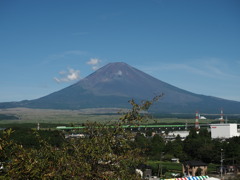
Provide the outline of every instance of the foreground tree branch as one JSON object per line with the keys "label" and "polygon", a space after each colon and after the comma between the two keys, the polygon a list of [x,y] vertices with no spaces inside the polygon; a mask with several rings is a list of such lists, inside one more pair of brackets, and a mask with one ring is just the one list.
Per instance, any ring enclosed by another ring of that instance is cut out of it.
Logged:
{"label": "foreground tree branch", "polygon": [[4,163],[4,171],[0,173],[0,178],[5,179],[82,179],[91,180],[118,179],[140,179],[135,172],[136,166],[145,161],[141,156],[142,152],[139,148],[133,147],[131,141],[133,137],[132,133],[125,131],[122,127],[122,123],[138,123],[142,121],[144,117],[140,111],[144,111],[148,110],[152,103],[158,100],[163,95],[159,95],[150,101],[143,101],[140,105],[136,104],[134,100],[129,101],[132,106],[132,109],[121,117],[119,122],[113,125],[96,123],[89,123],[85,124],[84,133],[86,137],[76,139],[64,140],[63,144],[59,147],[51,145],[41,138],[38,132],[34,132],[40,147],[34,148],[25,148],[11,140],[10,140],[9,136],[13,133],[11,129],[4,131],[3,137],[0,140],[0,161]]}

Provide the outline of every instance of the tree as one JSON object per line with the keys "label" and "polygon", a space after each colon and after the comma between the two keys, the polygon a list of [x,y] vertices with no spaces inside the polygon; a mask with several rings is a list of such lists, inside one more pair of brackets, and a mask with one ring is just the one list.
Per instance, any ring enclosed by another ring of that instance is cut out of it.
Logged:
{"label": "tree", "polygon": [[184,149],[185,153],[189,155],[191,158],[192,159],[201,160],[207,163],[208,163],[212,162],[212,158],[214,155],[214,150],[213,152],[214,147],[211,140],[210,133],[208,133],[207,129],[201,129],[198,134],[195,129],[192,129],[187,137],[184,142]]}
{"label": "tree", "polygon": [[120,118],[119,122],[113,125],[96,123],[86,123],[84,130],[85,138],[72,139],[64,141],[61,146],[57,146],[50,144],[40,136],[38,132],[35,132],[36,139],[39,144],[39,148],[27,148],[15,142],[8,137],[13,133],[11,129],[4,132],[3,136],[0,140],[0,158],[1,162],[5,162],[4,166],[7,171],[2,175],[7,179],[87,179],[124,179],[141,179],[134,172],[136,166],[145,160],[140,155],[144,152],[137,147],[133,147],[132,144],[133,134],[121,128],[123,123],[137,124],[144,119],[144,114],[140,113],[140,111],[146,111],[157,98],[155,98],[151,101],[146,101],[139,105],[132,100],[130,102],[132,105],[132,109]]}
{"label": "tree", "polygon": [[136,147],[140,148],[141,149],[146,150],[147,149],[149,145],[149,141],[148,138],[146,138],[143,134],[139,133],[137,133],[135,137],[134,143]]}
{"label": "tree", "polygon": [[240,137],[234,137],[230,139],[229,138],[228,143],[225,149],[225,157],[226,161],[227,161],[232,164],[239,164],[240,162]]}
{"label": "tree", "polygon": [[166,154],[167,155],[172,155],[172,157],[179,158],[181,162],[182,161],[186,160],[186,155],[183,150],[183,143],[180,136],[178,135],[175,139],[174,141],[168,141],[165,146],[164,151]]}
{"label": "tree", "polygon": [[152,138],[150,142],[149,155],[154,159],[160,160],[162,157],[162,153],[164,149],[165,143],[162,137],[157,134],[155,134]]}

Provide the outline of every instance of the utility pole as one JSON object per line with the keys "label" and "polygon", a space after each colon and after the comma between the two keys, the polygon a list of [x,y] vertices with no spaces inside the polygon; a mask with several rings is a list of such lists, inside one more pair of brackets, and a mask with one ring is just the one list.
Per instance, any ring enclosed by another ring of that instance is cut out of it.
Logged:
{"label": "utility pole", "polygon": [[162,160],[163,152],[161,152],[160,163],[158,165],[158,171],[157,176],[161,178],[162,176]]}
{"label": "utility pole", "polygon": [[40,130],[40,123],[37,123],[37,130]]}
{"label": "utility pole", "polygon": [[224,161],[223,156],[223,149],[221,149],[221,169],[220,167],[221,178],[222,180],[223,174],[223,159]]}

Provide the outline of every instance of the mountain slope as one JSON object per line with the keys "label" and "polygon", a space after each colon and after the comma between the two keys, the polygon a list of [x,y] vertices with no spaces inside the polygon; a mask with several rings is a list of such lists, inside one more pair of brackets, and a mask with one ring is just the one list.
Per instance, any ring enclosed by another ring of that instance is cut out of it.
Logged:
{"label": "mountain slope", "polygon": [[45,108],[58,109],[71,109],[94,108],[118,107],[121,108],[129,107],[128,100],[132,99],[141,100],[151,99],[155,96],[164,93],[164,97],[152,107],[152,110],[160,112],[173,113],[177,112],[180,113],[187,113],[196,111],[216,113],[222,108],[224,108],[225,112],[232,113],[240,113],[240,102],[231,101],[213,97],[195,94],[181,89],[161,81],[124,63],[119,62],[117,63],[111,63],[101,68],[87,77],[72,85],[66,88],[48,95],[41,98],[29,101],[23,101],[14,103],[0,103],[0,108],[13,107]]}

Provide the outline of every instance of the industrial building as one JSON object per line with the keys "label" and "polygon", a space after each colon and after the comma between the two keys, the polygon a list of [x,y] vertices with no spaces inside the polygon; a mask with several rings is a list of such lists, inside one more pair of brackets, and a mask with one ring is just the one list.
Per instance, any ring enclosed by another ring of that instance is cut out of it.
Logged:
{"label": "industrial building", "polygon": [[211,131],[211,138],[214,139],[219,138],[224,139],[231,138],[235,136],[240,136],[240,133],[237,128],[237,124],[233,123],[221,123],[219,124],[212,124],[210,125]]}

